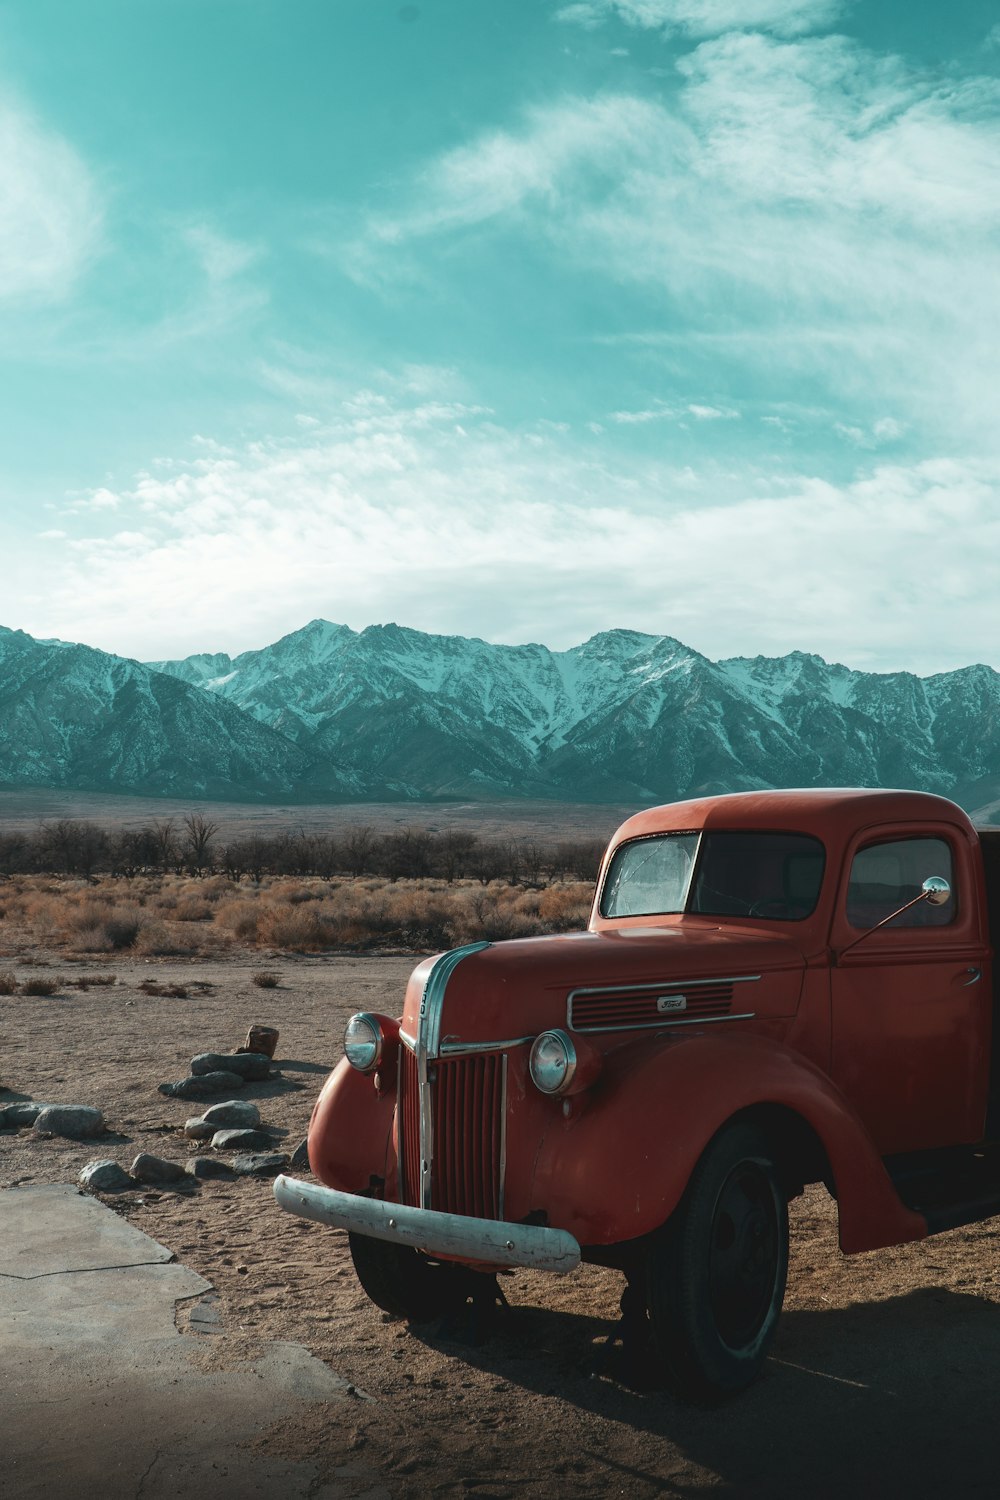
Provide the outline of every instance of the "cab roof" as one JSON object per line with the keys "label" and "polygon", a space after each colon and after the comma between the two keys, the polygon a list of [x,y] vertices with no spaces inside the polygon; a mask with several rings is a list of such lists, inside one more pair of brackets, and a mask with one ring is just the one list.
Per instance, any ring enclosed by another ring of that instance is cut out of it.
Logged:
{"label": "cab roof", "polygon": [[714,828],[731,830],[756,828],[777,831],[795,831],[814,835],[828,844],[870,825],[915,822],[951,823],[974,837],[975,830],[966,813],[955,802],[934,794],[913,791],[857,788],[817,788],[811,789],[753,791],[688,800],[654,807],[633,815],[622,824],[611,841],[612,846],[631,838],[661,832]]}

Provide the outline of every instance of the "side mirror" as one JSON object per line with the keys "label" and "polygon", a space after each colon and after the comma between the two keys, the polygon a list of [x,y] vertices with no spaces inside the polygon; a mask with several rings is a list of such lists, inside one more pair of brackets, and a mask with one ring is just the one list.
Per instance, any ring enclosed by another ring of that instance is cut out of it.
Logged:
{"label": "side mirror", "polygon": [[924,900],[931,906],[941,906],[947,903],[952,893],[948,880],[939,876],[929,876],[923,881],[920,893],[895,911],[888,915],[849,944],[834,957],[837,962],[848,952],[873,933]]}
{"label": "side mirror", "polygon": [[951,896],[951,888],[949,883],[945,878],[938,876],[930,876],[922,883],[922,899],[926,900],[931,906],[941,906],[947,903]]}

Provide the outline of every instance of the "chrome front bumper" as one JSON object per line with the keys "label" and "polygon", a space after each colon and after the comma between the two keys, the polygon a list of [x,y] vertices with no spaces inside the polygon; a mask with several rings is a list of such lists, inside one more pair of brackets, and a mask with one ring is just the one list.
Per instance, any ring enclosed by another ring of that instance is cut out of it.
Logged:
{"label": "chrome front bumper", "polygon": [[337,1228],[418,1249],[426,1253],[502,1266],[522,1266],[562,1274],[572,1271],[580,1263],[580,1245],[566,1230],[461,1216],[354,1195],[280,1175],[274,1181],[274,1193],[279,1206],[290,1213]]}

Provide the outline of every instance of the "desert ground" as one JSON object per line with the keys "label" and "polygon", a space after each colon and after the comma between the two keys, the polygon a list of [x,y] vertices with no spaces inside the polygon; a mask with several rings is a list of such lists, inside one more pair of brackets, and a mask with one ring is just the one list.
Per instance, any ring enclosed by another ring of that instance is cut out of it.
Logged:
{"label": "desert ground", "polygon": [[639,809],[636,805],[517,800],[502,803],[453,800],[390,803],[256,804],[118,795],[43,788],[2,789],[3,830],[33,829],[40,823],[69,819],[89,821],[108,828],[141,826],[165,819],[179,820],[193,811],[221,827],[224,837],[269,836],[290,830],[338,835],[349,829],[366,826],[383,833],[405,826],[438,830],[461,828],[485,838],[528,836],[541,842],[591,836],[606,840],[625,818]]}
{"label": "desert ground", "polygon": [[[712,1412],[680,1405],[663,1391],[630,1389],[618,1358],[601,1354],[617,1318],[619,1275],[585,1266],[565,1279],[523,1272],[503,1279],[509,1305],[480,1345],[387,1319],[359,1290],[342,1234],[282,1214],[265,1180],[207,1181],[188,1193],[158,1187],[104,1198],[219,1290],[220,1333],[204,1342],[204,1360],[234,1365],[270,1338],[299,1341],[356,1387],[355,1401],[259,1432],[261,1451],[313,1457],[348,1497],[362,1494],[377,1469],[393,1496],[582,1497],[725,1494],[779,1496],[996,1494],[1000,1273],[997,1221],[916,1244],[847,1259],[838,1253],[834,1207],[819,1188],[792,1205],[793,1248],[785,1315],[762,1379],[736,1401]],[[314,1097],[339,1053],[343,1022],[357,1008],[396,1013],[413,956],[293,955],[234,947],[224,955],[90,957],[37,949],[0,926],[0,966],[16,980],[15,993],[0,996],[0,1105],[22,1099],[93,1104],[105,1113],[109,1134],[92,1144],[0,1131],[0,1185],[74,1181],[87,1160],[110,1156],[126,1167],[140,1150],[183,1160],[196,1149],[182,1135],[184,1120],[205,1106],[162,1096],[156,1086],[183,1076],[194,1053],[238,1047],[254,1022],[278,1027],[277,1078],[247,1089],[288,1151],[303,1139]],[[51,994],[25,994],[26,982],[51,980]],[[275,988],[260,988],[253,977],[263,969],[278,976]],[[89,975],[115,982],[78,987]]]}

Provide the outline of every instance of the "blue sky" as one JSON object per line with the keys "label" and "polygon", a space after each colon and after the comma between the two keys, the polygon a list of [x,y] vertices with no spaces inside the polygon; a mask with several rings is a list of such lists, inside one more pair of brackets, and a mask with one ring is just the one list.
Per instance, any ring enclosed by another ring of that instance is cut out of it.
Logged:
{"label": "blue sky", "polygon": [[992,0],[624,0],[87,0],[0,1],[0,536],[8,561],[0,623],[148,659],[262,645],[318,615],[359,628],[377,621],[561,648],[616,625],[677,637],[712,657],[806,649],[858,666],[931,672],[982,659],[1000,667],[1000,307],[1000,24]]}

